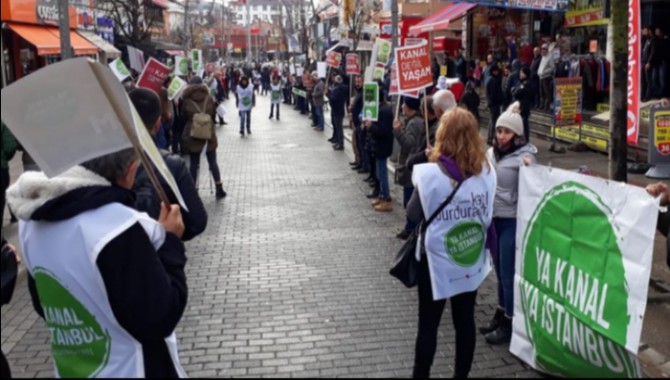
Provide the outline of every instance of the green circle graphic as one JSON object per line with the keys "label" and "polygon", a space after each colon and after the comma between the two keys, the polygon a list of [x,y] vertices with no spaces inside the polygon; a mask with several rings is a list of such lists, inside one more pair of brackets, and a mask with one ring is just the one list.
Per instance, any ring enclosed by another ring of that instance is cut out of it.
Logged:
{"label": "green circle graphic", "polygon": [[479,223],[467,222],[456,225],[445,236],[445,247],[448,257],[457,264],[464,267],[469,267],[477,263],[482,253],[485,241],[483,228]]}
{"label": "green circle graphic", "polygon": [[44,268],[36,268],[34,278],[45,320],[51,334],[51,351],[59,376],[63,378],[85,378],[97,376],[108,363],[111,349],[111,339],[108,332],[101,327],[92,313],[68,291],[56,277]]}
{"label": "green circle graphic", "polygon": [[523,278],[520,289],[526,332],[535,350],[536,364],[546,372],[566,377],[635,377],[637,366],[625,348],[630,317],[628,310],[628,294],[622,254],[620,249],[611,211],[599,196],[589,188],[576,182],[566,182],[548,191],[538,205],[524,233],[522,271]]}
{"label": "green circle graphic", "polygon": [[182,59],[179,63],[179,72],[185,75],[185,73],[188,73],[188,69],[189,61],[186,59]]}
{"label": "green circle graphic", "polygon": [[252,102],[251,103],[251,98],[249,97],[242,97],[242,104],[245,106],[250,106]]}
{"label": "green circle graphic", "polygon": [[117,71],[123,75],[127,75],[126,76],[130,75],[130,73],[127,69],[123,62],[120,59],[116,61],[116,65]]}

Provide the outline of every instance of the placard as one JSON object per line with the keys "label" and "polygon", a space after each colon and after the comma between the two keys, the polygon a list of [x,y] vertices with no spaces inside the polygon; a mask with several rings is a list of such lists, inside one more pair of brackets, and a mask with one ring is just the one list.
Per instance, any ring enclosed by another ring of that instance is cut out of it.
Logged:
{"label": "placard", "polygon": [[154,58],[150,58],[138,80],[137,86],[141,88],[147,88],[159,93],[163,86],[163,85],[168,78],[172,70],[155,59]]}
{"label": "placard", "polygon": [[403,92],[419,90],[431,86],[433,82],[430,56],[427,42],[424,39],[421,45],[397,48],[395,52],[395,62],[397,62],[397,72],[399,90]]}
{"label": "placard", "polygon": [[377,83],[373,82],[374,83],[364,83],[363,94],[363,120],[367,120],[378,121],[379,103],[379,87]]}
{"label": "placard", "polygon": [[109,64],[110,68],[119,81],[123,82],[125,79],[131,76],[131,73],[120,58],[118,58]]}
{"label": "placard", "polygon": [[346,55],[346,74],[349,75],[360,75],[361,71],[360,56],[355,53],[351,53]]}

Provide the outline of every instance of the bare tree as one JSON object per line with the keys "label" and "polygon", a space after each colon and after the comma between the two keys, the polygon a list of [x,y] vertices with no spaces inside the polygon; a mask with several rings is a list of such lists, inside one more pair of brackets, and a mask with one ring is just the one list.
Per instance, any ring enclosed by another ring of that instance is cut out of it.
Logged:
{"label": "bare tree", "polygon": [[151,0],[98,0],[98,9],[105,11],[114,21],[119,28],[120,34],[127,44],[134,46],[140,46],[151,40],[151,29],[160,18],[159,12],[147,12],[148,5],[152,4]]}

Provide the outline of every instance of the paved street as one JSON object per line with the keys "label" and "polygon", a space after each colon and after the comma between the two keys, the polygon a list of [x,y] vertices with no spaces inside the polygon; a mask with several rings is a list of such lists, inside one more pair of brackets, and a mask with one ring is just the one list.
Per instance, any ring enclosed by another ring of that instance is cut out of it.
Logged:
{"label": "paved street", "polygon": [[[307,118],[283,105],[281,122],[268,121],[269,101],[261,96],[252,117],[252,136],[242,140],[238,134],[237,116],[227,117],[230,124],[220,129],[219,161],[228,198],[216,205],[207,175],[201,174],[201,194],[210,214],[210,223],[206,233],[188,246],[189,260],[187,271],[190,290],[188,307],[178,329],[182,364],[190,376],[223,377],[407,377],[411,375],[418,310],[416,290],[406,290],[388,274],[390,264],[401,243],[393,237],[405,218],[400,208],[389,214],[375,214],[364,195],[370,190],[361,176],[349,170],[350,153],[335,152],[325,140],[331,136],[313,131]],[[16,377],[53,377],[45,324],[34,314],[25,282],[20,283],[12,304],[2,310],[2,346]],[[503,347],[491,348],[479,335],[472,377],[530,377],[538,374],[525,368]],[[454,352],[454,335],[449,311],[444,313],[433,377],[451,377]],[[489,320],[495,305],[494,278],[493,274],[480,291],[477,319],[479,324]]]}

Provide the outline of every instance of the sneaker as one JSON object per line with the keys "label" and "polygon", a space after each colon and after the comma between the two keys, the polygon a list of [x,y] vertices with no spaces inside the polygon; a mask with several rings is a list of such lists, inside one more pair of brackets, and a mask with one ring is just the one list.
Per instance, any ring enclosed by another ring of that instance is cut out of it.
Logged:
{"label": "sneaker", "polygon": [[501,319],[504,318],[504,312],[501,308],[497,308],[495,313],[488,325],[479,328],[479,332],[484,335],[486,335],[498,329],[500,325]]}
{"label": "sneaker", "polygon": [[512,319],[505,317],[503,317],[498,328],[494,331],[486,335],[485,338],[486,342],[492,345],[496,345],[509,344],[511,340],[512,334]]}
{"label": "sneaker", "polygon": [[375,212],[392,212],[393,210],[393,202],[390,200],[382,200],[379,204],[374,207]]}
{"label": "sneaker", "polygon": [[397,238],[404,241],[408,240],[409,236],[410,238],[411,233],[405,230],[403,230],[397,234],[396,237]]}

